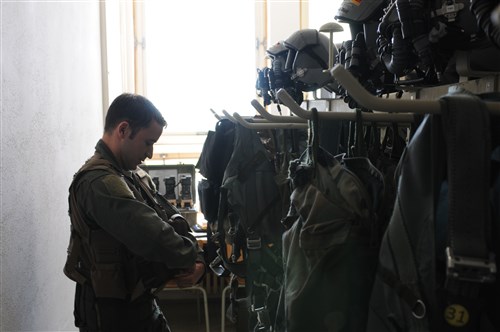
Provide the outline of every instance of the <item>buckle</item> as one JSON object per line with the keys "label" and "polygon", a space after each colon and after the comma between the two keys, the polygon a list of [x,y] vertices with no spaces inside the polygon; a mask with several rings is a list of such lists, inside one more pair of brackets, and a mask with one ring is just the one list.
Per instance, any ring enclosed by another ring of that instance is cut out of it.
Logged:
{"label": "buckle", "polygon": [[248,237],[246,240],[247,244],[247,249],[250,250],[256,250],[261,248],[261,238],[259,237],[252,238]]}
{"label": "buckle", "polygon": [[496,274],[497,270],[495,260],[495,255],[490,252],[489,256],[486,260],[484,259],[460,256],[455,256],[451,248],[447,246],[446,252],[447,278],[480,283],[493,283],[496,279]]}
{"label": "buckle", "polygon": [[209,265],[209,268],[219,277],[229,276],[229,271],[226,270],[223,265],[223,261],[221,257],[221,256],[218,255]]}
{"label": "buckle", "polygon": [[270,323],[268,310],[266,305],[264,305],[257,307],[256,306],[252,304],[251,307],[251,311],[257,314],[257,323],[254,329],[254,331],[259,331],[268,332],[272,331],[272,328]]}
{"label": "buckle", "polygon": [[259,305],[251,304],[251,311],[257,313],[261,312],[267,309],[266,305],[265,304]]}

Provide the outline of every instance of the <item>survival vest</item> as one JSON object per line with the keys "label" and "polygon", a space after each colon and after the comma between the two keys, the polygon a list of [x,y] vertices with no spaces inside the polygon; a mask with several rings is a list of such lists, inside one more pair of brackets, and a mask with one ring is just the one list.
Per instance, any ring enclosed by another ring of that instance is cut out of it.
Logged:
{"label": "survival vest", "polygon": [[[134,255],[122,244],[102,229],[90,227],[85,221],[83,214],[76,201],[76,187],[84,174],[90,171],[101,170],[120,176],[124,174],[96,152],[75,175],[69,190],[69,213],[71,221],[71,234],[67,259],[63,270],[67,277],[81,284],[89,284],[93,289],[97,298],[135,299],[149,289],[158,287],[165,283],[175,273],[161,263],[145,261],[141,258]],[[142,200],[153,208],[166,223],[172,216],[180,223],[182,218],[175,218],[178,212],[165,201],[158,201],[161,197],[155,195],[144,175],[138,174],[132,174],[138,179],[133,183],[125,177],[127,185],[137,199]]]}

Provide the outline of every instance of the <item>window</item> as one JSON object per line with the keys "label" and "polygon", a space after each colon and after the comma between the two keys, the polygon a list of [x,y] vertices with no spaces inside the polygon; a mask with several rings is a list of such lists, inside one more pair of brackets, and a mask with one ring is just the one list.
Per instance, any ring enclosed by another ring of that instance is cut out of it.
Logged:
{"label": "window", "polygon": [[[308,27],[317,29],[325,23],[333,21],[341,0],[331,1],[319,0],[283,1],[279,0],[245,1],[224,0],[204,1],[173,1],[146,0],[134,7],[135,51],[135,70],[136,92],[145,94],[163,113],[168,123],[168,128],[155,146],[154,163],[160,162],[177,163],[195,163],[201,151],[207,132],[214,129],[217,121],[210,109],[222,115],[222,110],[248,115],[256,114],[249,101],[256,98],[255,82],[257,69],[264,66],[265,49],[299,29]],[[336,42],[349,38],[348,26],[342,37],[334,36]],[[138,69],[137,57],[142,58]],[[137,91],[137,81],[140,87],[144,91]],[[138,53],[137,48],[143,49]]]}
{"label": "window", "polygon": [[167,129],[155,148],[155,156],[173,163],[180,162],[195,163],[201,150],[207,132],[214,129],[217,121],[210,109],[222,114],[222,110],[244,114],[250,114],[251,107],[250,102],[255,96],[255,29],[254,2],[225,0],[209,1],[150,1],[144,1],[144,31],[146,47],[144,72],[148,98],[161,110],[168,123]]}
{"label": "window", "polygon": [[245,1],[219,0],[215,1],[145,1],[145,30],[147,47],[146,64],[147,95],[162,111],[169,124],[168,132],[188,132],[207,131],[214,128],[216,120],[210,111],[210,107],[221,114],[221,110],[244,113],[251,109],[250,101],[255,97],[255,34],[254,1]]}

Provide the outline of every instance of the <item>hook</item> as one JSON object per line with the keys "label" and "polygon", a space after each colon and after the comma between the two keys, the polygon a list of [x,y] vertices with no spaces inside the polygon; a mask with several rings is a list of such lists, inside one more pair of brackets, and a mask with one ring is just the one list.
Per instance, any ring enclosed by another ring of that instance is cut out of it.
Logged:
{"label": "hook", "polygon": [[210,109],[211,113],[215,116],[217,120],[221,120],[223,118],[215,112],[211,107]]}
{"label": "hook", "polygon": [[[410,123],[414,122],[414,115],[410,113],[389,114],[383,113],[363,113],[363,121],[368,122],[378,122],[376,123],[385,122],[390,123],[395,122]],[[303,110],[295,101],[284,89],[280,89],[277,93],[278,98],[289,108],[291,112],[304,119],[311,119],[311,111]],[[353,112],[317,112],[320,119],[342,120],[355,121],[357,115]]]}
{"label": "hook", "polygon": [[[238,123],[237,119],[233,118],[235,117],[231,115],[227,112],[228,111],[222,110],[223,113],[227,119],[234,123]],[[246,117],[249,119],[253,122],[258,123],[267,123],[270,121],[263,119],[251,117]],[[240,117],[244,119],[244,118],[240,116]],[[222,116],[221,118],[223,118]]]}
{"label": "hook", "polygon": [[296,123],[305,123],[308,121],[306,120],[296,116],[278,116],[270,114],[257,100],[253,99],[251,102],[252,105],[256,110],[263,117],[271,122]]}
{"label": "hook", "polygon": [[244,127],[250,129],[307,129],[308,127],[307,123],[293,123],[273,122],[248,123],[245,119],[235,112],[232,117],[236,122],[240,124]]}
{"label": "hook", "polygon": [[[335,65],[331,71],[331,74],[338,83],[344,87],[350,96],[359,104],[365,108],[385,112],[410,112],[420,114],[435,114],[441,112],[441,103],[437,100],[412,100],[390,99],[385,99],[377,97],[371,94],[361,85],[357,79],[353,77],[351,73],[345,69],[342,65]],[[500,102],[485,102],[487,109],[494,114],[500,114]]]}
{"label": "hook", "polygon": [[224,110],[222,110],[222,112],[225,116],[228,119],[232,122],[234,123],[238,123],[238,121],[226,111]]}

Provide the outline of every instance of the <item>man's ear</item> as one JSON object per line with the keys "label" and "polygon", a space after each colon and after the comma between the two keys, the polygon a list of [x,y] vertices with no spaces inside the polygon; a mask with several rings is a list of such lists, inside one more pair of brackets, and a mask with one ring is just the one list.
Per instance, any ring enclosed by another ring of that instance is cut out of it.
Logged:
{"label": "man's ear", "polygon": [[128,130],[129,132],[130,127],[128,122],[126,121],[122,121],[124,122],[119,123],[117,127],[117,131],[120,138],[127,138],[129,135]]}

